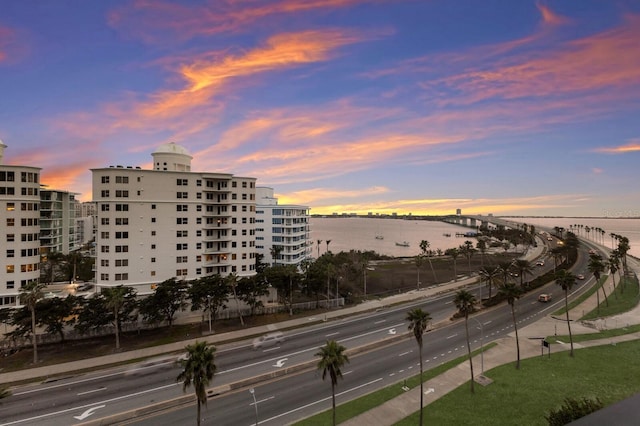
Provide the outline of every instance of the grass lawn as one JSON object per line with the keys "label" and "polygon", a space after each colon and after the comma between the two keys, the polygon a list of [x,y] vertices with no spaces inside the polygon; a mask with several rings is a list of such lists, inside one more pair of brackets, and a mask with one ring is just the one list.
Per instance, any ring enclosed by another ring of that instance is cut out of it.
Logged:
{"label": "grass lawn", "polygon": [[637,280],[627,277],[623,277],[621,284],[616,286],[613,294],[608,294],[608,306],[603,297],[600,298],[601,302],[598,309],[595,309],[581,318],[583,320],[588,320],[616,315],[630,310],[638,304],[640,294]]}
{"label": "grass lawn", "polygon": [[[406,380],[406,383],[400,383],[395,384],[337,406],[336,419],[338,423],[343,422],[380,405],[387,401],[392,399],[406,391],[400,389],[404,384],[411,389],[419,385],[419,374]],[[443,373],[461,363],[468,361],[468,356],[462,356],[455,359],[423,372],[423,381],[429,380]],[[332,423],[332,410],[327,410],[296,423],[293,425],[300,426],[324,426]],[[497,345],[496,343],[491,343],[484,346],[484,352]],[[472,352],[472,356],[479,354],[479,350]],[[340,382],[338,386],[336,393],[340,393]]]}
{"label": "grass lawn", "polygon": [[[476,386],[476,393],[471,395],[468,385],[463,385],[429,405],[424,410],[425,424],[446,425],[548,425],[545,417],[551,409],[558,409],[565,398],[599,398],[605,406],[622,400],[640,391],[640,382],[636,379],[640,374],[640,341],[621,343],[577,350],[573,359],[566,351],[542,357],[522,360],[521,370],[516,370],[512,364],[495,368],[484,374],[495,381],[486,387]],[[413,426],[419,421],[417,412],[396,424]]]}

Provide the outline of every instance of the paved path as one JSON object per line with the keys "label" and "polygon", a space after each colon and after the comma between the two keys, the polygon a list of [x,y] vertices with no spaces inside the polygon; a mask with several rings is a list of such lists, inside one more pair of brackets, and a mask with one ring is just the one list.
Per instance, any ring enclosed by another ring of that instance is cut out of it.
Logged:
{"label": "paved path", "polygon": [[[420,403],[420,387],[416,387],[405,393],[341,424],[343,426],[388,426],[394,424],[415,412]],[[557,329],[557,334],[568,335],[567,323],[549,315],[519,330],[521,359],[529,358],[541,355],[541,342],[538,338],[553,335]],[[424,396],[424,404],[427,405],[469,381],[470,373],[469,363],[465,362],[424,383],[424,389],[435,389]],[[515,334],[511,333],[508,337],[502,338],[496,341],[497,345],[484,352],[484,367],[485,371],[501,365],[515,362],[516,343]],[[576,320],[597,306],[597,299],[595,294],[570,311],[570,319],[572,323],[572,333],[577,334],[598,332],[595,328],[585,325]],[[613,328],[624,325],[640,324],[640,304],[630,311],[604,320],[599,323],[602,327]],[[574,343],[574,349],[640,339],[640,333],[633,333],[609,339],[603,339]],[[570,349],[570,344],[552,344],[551,352],[565,351]],[[638,274],[640,270],[640,262],[630,257],[628,266]],[[473,366],[479,366],[481,361],[479,355],[473,358]],[[609,276],[605,285],[609,286],[613,282]]]}

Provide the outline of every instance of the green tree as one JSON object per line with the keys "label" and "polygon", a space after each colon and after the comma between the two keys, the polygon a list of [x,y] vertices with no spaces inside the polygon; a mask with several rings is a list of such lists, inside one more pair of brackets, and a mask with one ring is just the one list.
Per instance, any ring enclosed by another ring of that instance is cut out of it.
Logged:
{"label": "green tree", "polygon": [[27,307],[31,315],[31,333],[33,349],[33,363],[38,364],[37,340],[36,317],[36,308],[38,301],[44,297],[44,284],[35,281],[31,281],[21,288],[19,298],[21,303]]}
{"label": "green tree", "polygon": [[273,245],[270,250],[270,254],[272,258],[274,267],[276,265],[277,265],[278,260],[283,250],[283,247],[278,245]]}
{"label": "green tree", "polygon": [[152,294],[144,299],[140,303],[140,311],[146,321],[152,323],[162,322],[164,319],[171,328],[176,312],[186,309],[187,286],[186,282],[175,278],[171,278],[160,283]]}
{"label": "green tree", "polygon": [[197,425],[201,424],[201,404],[207,405],[207,387],[212,380],[217,368],[215,364],[215,347],[208,347],[206,342],[196,342],[186,347],[187,354],[185,359],[181,360],[180,363],[182,370],[176,380],[183,383],[183,393],[189,386],[193,385],[197,403]]}
{"label": "green tree", "polygon": [[256,275],[242,278],[238,281],[237,290],[239,298],[250,307],[250,312],[251,316],[254,316],[257,309],[264,306],[261,298],[269,294],[268,284],[264,278],[264,274],[258,274]]}
{"label": "green tree", "polygon": [[470,385],[472,394],[475,392],[474,385],[474,372],[471,351],[468,323],[469,314],[474,313],[476,300],[473,294],[463,289],[456,292],[454,299],[454,303],[460,314],[464,316],[465,320],[465,325],[466,337],[471,375]]}
{"label": "green tree", "polygon": [[341,368],[350,361],[345,353],[346,348],[333,340],[331,340],[326,342],[325,346],[321,347],[319,351],[314,355],[320,358],[316,368],[322,371],[322,380],[324,380],[328,374],[331,380],[332,392],[333,425],[336,426],[336,412],[335,389],[339,378],[342,378],[342,373]]}
{"label": "green tree", "polygon": [[63,344],[65,340],[64,327],[75,324],[75,318],[73,314],[78,304],[78,298],[73,295],[69,295],[65,298],[47,298],[39,300],[37,304],[38,317],[38,323],[46,327],[44,332],[51,334],[58,334]]}
{"label": "green tree", "polygon": [[466,240],[464,244],[460,246],[460,250],[463,255],[464,255],[468,262],[468,266],[469,274],[471,271],[471,264],[470,262],[472,257],[475,253],[476,249],[473,246],[473,245],[472,241]]}
{"label": "green tree", "polygon": [[409,323],[408,329],[414,332],[413,333],[419,348],[420,381],[420,416],[419,425],[423,425],[423,399],[424,395],[423,386],[423,358],[422,354],[423,344],[423,335],[426,330],[428,325],[432,318],[428,312],[426,312],[419,308],[416,308],[408,312],[406,319]]}
{"label": "green tree", "polygon": [[202,310],[202,319],[203,323],[205,313],[209,313],[211,319],[215,321],[218,311],[226,308],[226,304],[229,299],[229,288],[223,277],[219,274],[213,274],[191,281],[188,291],[188,297],[191,303],[191,311]]}
{"label": "green tree", "polygon": [[236,307],[240,321],[242,327],[244,327],[244,321],[240,307],[237,291],[238,276],[234,272],[224,277],[227,284],[232,290],[233,295],[236,302]]}
{"label": "green tree", "polygon": [[517,355],[516,369],[520,369],[520,351],[519,340],[516,317],[515,310],[515,303],[521,296],[523,291],[521,286],[518,286],[514,283],[503,283],[499,288],[499,294],[506,299],[511,309],[513,323],[516,337]]}
{"label": "green tree", "polygon": [[576,282],[576,278],[573,274],[566,270],[563,269],[556,272],[555,276],[555,280],[556,284],[560,286],[563,290],[565,294],[565,302],[566,320],[568,328],[570,340],[570,356],[573,357],[574,355],[574,351],[572,334],[570,324],[568,302],[568,294]]}
{"label": "green tree", "polygon": [[417,273],[417,290],[420,290],[420,270],[422,266],[424,259],[423,255],[418,255],[414,257],[414,263],[416,267]]}
{"label": "green tree", "polygon": [[617,250],[613,250],[610,255],[607,266],[611,274],[613,284],[614,289],[616,285],[615,280],[615,273],[618,272],[619,268],[619,259]]}
{"label": "green tree", "polygon": [[101,294],[105,301],[105,305],[109,310],[113,317],[112,322],[114,326],[116,345],[116,350],[120,350],[120,328],[123,317],[127,317],[136,307],[136,299],[135,290],[131,287],[119,285],[119,286],[102,289]]}

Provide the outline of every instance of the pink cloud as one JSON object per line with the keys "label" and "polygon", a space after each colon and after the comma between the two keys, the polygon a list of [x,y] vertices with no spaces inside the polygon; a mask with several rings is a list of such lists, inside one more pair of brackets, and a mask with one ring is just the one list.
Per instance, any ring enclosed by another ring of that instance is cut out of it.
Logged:
{"label": "pink cloud", "polygon": [[257,1],[211,0],[202,5],[192,6],[168,3],[162,1],[136,0],[111,11],[107,19],[111,26],[147,43],[171,42],[176,39],[185,40],[198,36],[209,36],[224,33],[245,31],[253,28],[257,22],[264,21],[271,26],[278,17],[291,19],[291,15],[311,12],[315,14],[353,6],[362,3],[375,3],[385,0],[293,0]]}
{"label": "pink cloud", "polygon": [[611,154],[624,154],[631,153],[640,152],[640,139],[632,139],[629,143],[622,145],[611,147],[607,147],[597,148],[593,150],[596,152]]}

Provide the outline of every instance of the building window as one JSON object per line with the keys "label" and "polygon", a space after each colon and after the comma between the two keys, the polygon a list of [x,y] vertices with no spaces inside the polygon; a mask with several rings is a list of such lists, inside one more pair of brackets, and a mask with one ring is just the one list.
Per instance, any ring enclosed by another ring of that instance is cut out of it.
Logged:
{"label": "building window", "polygon": [[197,211],[200,212],[202,211],[202,205],[197,205],[196,208]]}
{"label": "building window", "polygon": [[180,186],[188,186],[188,179],[179,179],[181,178],[177,179],[177,185]]}
{"label": "building window", "polygon": [[123,273],[119,274],[115,274],[115,280],[118,281],[128,280],[128,273]]}
{"label": "building window", "polygon": [[150,276],[152,276],[152,277],[156,275],[156,271],[150,271]]}
{"label": "building window", "polygon": [[176,219],[178,225],[187,225],[188,223],[188,218],[180,218],[180,217]]}
{"label": "building window", "polygon": [[120,226],[129,225],[128,218],[116,218],[115,220],[115,224]]}
{"label": "building window", "polygon": [[15,234],[7,234],[7,242],[14,242],[15,240]]}
{"label": "building window", "polygon": [[196,180],[196,186],[200,187],[201,185],[202,187],[202,180],[198,180],[200,179]]}
{"label": "building window", "polygon": [[108,226],[110,221],[109,218],[101,218],[101,225],[103,225]]}
{"label": "building window", "polygon": [[8,249],[6,253],[6,257],[9,258],[11,258],[15,256],[15,251],[12,249]]}
{"label": "building window", "polygon": [[14,289],[15,287],[15,282],[13,281],[7,281],[6,286],[7,289]]}
{"label": "building window", "polygon": [[179,230],[177,231],[176,232],[176,237],[179,238],[188,237],[188,231],[186,230]]}
{"label": "building window", "polygon": [[128,252],[128,246],[126,245],[116,245],[115,248],[115,252],[117,253],[121,253]]}
{"label": "building window", "polygon": [[101,206],[101,210],[104,212],[105,211],[109,211],[110,209],[110,205],[106,204],[102,204]]}
{"label": "building window", "polygon": [[116,259],[115,262],[115,266],[118,267],[124,267],[128,266],[128,259]]}
{"label": "building window", "polygon": [[202,243],[196,243],[196,249],[199,250],[202,248]]}
{"label": "building window", "polygon": [[151,247],[152,251],[154,249],[156,249],[156,244],[152,244]]}
{"label": "building window", "polygon": [[109,274],[105,273],[102,273],[101,276],[101,281],[109,281]]}
{"label": "building window", "polygon": [[128,232],[126,231],[122,232],[116,232],[115,237],[117,239],[124,239],[128,238]]}
{"label": "building window", "polygon": [[13,227],[15,224],[15,218],[7,218],[6,221],[6,226],[9,227]]}
{"label": "building window", "polygon": [[177,192],[177,198],[180,199],[187,199],[188,197],[188,192]]}
{"label": "building window", "polygon": [[101,266],[104,267],[109,267],[109,260],[107,259],[101,259]]}
{"label": "building window", "polygon": [[116,176],[116,183],[127,184],[129,183],[129,177],[127,176]]}
{"label": "building window", "polygon": [[156,231],[154,230],[151,231],[151,236],[156,236]]}
{"label": "building window", "polygon": [[156,218],[154,217],[151,218],[151,223],[156,223]]}
{"label": "building window", "polygon": [[101,234],[101,239],[109,239],[109,232],[105,231],[102,231]]}
{"label": "building window", "polygon": [[176,206],[176,210],[179,212],[187,212],[188,210],[188,205],[184,204],[179,204]]}
{"label": "building window", "polygon": [[151,207],[152,210],[155,210],[156,208],[156,204],[152,204]]}
{"label": "building window", "polygon": [[177,256],[176,259],[176,263],[188,263],[188,256]]}
{"label": "building window", "polygon": [[102,176],[101,179],[101,183],[104,184],[109,184],[110,177],[108,176]]}
{"label": "building window", "polygon": [[116,198],[128,198],[129,196],[129,191],[127,190],[116,190]]}
{"label": "building window", "polygon": [[156,258],[154,257],[151,258],[151,263],[155,263],[156,262]]}
{"label": "building window", "polygon": [[103,198],[107,198],[111,195],[110,194],[109,190],[102,190],[101,193],[101,197]]}
{"label": "building window", "polygon": [[116,211],[129,211],[129,205],[127,204],[116,204],[115,207],[116,207]]}
{"label": "building window", "polygon": [[188,243],[179,243],[177,244],[176,245],[176,250],[188,250]]}
{"label": "building window", "polygon": [[104,253],[109,253],[109,246],[103,246],[105,245],[101,246],[101,252]]}
{"label": "building window", "polygon": [[15,269],[15,266],[13,265],[7,265],[6,268],[6,273],[14,273]]}

